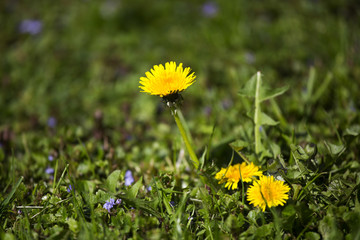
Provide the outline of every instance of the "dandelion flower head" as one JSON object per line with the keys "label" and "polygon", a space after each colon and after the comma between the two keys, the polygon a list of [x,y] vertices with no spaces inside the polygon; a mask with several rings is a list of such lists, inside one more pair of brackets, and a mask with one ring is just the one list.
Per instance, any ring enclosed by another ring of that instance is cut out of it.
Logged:
{"label": "dandelion flower head", "polygon": [[247,192],[247,200],[256,207],[260,207],[264,212],[267,205],[269,208],[274,207],[279,205],[283,206],[288,198],[288,192],[290,191],[290,187],[282,181],[275,180],[273,176],[261,176],[259,181],[254,182],[253,186],[250,186]]}
{"label": "dandelion flower head", "polygon": [[262,171],[260,171],[258,166],[254,165],[253,163],[247,164],[244,162],[240,164],[236,164],[232,166],[229,166],[229,168],[222,168],[215,176],[216,179],[219,180],[219,184],[226,182],[225,187],[229,189],[237,189],[238,185],[238,182],[242,179],[243,182],[249,182],[253,181],[254,177],[257,176],[262,176]]}
{"label": "dandelion flower head", "polygon": [[139,88],[143,90],[140,92],[145,92],[153,95],[157,95],[161,97],[165,97],[172,94],[181,92],[187,88],[194,83],[196,77],[193,72],[190,74],[191,69],[188,67],[184,69],[181,62],[178,67],[175,62],[167,62],[164,67],[162,64],[156,65],[149,71],[145,73],[146,77],[140,77],[140,84]]}

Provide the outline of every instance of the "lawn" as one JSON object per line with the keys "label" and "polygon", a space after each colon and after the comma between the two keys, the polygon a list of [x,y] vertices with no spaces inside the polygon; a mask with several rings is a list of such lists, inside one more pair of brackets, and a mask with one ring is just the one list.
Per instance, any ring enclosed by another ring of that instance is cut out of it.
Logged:
{"label": "lawn", "polygon": [[291,1],[191,1],[97,0],[23,1],[3,0],[0,6],[0,239],[360,239],[360,163],[359,158],[360,110],[360,3],[354,0],[338,1],[295,0]]}

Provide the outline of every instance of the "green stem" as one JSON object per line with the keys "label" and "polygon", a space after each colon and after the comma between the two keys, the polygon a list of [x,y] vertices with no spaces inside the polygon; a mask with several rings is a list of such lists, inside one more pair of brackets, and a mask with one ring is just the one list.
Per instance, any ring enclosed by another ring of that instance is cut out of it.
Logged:
{"label": "green stem", "polygon": [[278,105],[274,99],[270,99],[270,102],[274,112],[278,120],[279,120],[282,127],[286,127],[287,126],[287,122],[282,113],[281,110]]}
{"label": "green stem", "polygon": [[281,229],[282,229],[281,223],[279,217],[279,216],[275,209],[271,208],[270,209],[270,210],[273,216],[274,220],[275,228],[276,231],[276,235],[275,239],[278,240],[282,239]]}
{"label": "green stem", "polygon": [[255,128],[254,132],[255,136],[255,150],[256,154],[259,154],[260,150],[261,143],[260,128],[260,116],[261,112],[260,105],[260,93],[261,77],[261,73],[257,71],[256,91],[255,94],[255,111],[254,118]]}
{"label": "green stem", "polygon": [[192,161],[192,163],[196,170],[199,166],[199,161],[190,143],[189,138],[185,130],[184,126],[181,121],[177,112],[178,111],[180,111],[177,109],[173,109],[172,112],[176,123],[178,127],[182,137],[184,141],[189,154]]}

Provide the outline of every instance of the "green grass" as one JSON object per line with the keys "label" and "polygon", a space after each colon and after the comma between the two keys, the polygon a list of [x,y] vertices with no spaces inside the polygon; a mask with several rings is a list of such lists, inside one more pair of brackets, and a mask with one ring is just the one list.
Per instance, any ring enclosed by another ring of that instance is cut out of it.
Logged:
{"label": "green grass", "polygon": [[[293,1],[280,3],[276,1],[216,1],[217,13],[213,16],[205,16],[202,12],[204,1],[100,1],[16,2],[7,0],[0,3],[0,120],[0,239],[168,239],[360,239],[359,173],[360,95],[360,29],[360,5],[355,1]],[[184,131],[193,137],[189,141],[200,163],[200,170],[194,170],[187,149],[169,108],[157,97],[139,93],[139,79],[153,66],[172,60],[190,67],[197,75],[196,82],[183,93],[184,101],[182,107]],[[287,204],[262,211],[249,204],[245,195],[248,184],[239,184],[238,190],[228,190],[214,178],[215,173],[231,161],[235,164],[244,161],[255,162],[267,174],[283,178],[291,188]],[[27,19],[39,20],[43,25],[38,34],[20,32],[21,22]],[[110,198],[123,200],[109,212],[102,207]],[[131,170],[135,182],[125,187],[125,172]],[[54,169],[54,173],[46,174],[48,168]],[[67,192],[69,184],[76,190]]]}

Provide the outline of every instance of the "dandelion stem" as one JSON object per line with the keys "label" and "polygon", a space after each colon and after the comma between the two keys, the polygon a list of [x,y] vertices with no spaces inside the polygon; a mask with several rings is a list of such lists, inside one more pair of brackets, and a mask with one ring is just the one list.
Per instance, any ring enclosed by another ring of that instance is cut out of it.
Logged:
{"label": "dandelion stem", "polygon": [[276,240],[281,239],[281,225],[280,221],[279,216],[275,209],[271,208],[270,209],[270,210],[273,216],[274,220],[275,228],[276,232],[276,236],[275,238]]}
{"label": "dandelion stem", "polygon": [[[178,111],[181,111],[178,109],[173,109],[172,112],[176,123],[178,127],[182,137],[184,141],[189,154],[192,161],[192,163],[196,170],[199,166],[199,161],[190,143],[189,138],[186,132],[183,124],[180,118],[179,119]],[[184,119],[183,120],[184,122]]]}
{"label": "dandelion stem", "polygon": [[260,105],[260,93],[261,77],[261,73],[257,71],[256,91],[255,94],[255,112],[254,116],[255,130],[254,132],[255,136],[255,150],[256,154],[259,154],[261,145],[260,126],[260,116],[261,112]]}

